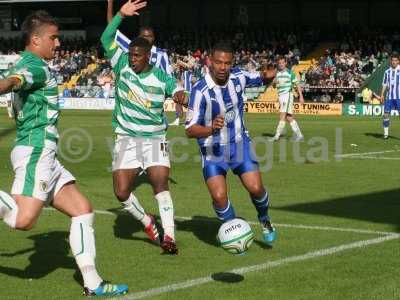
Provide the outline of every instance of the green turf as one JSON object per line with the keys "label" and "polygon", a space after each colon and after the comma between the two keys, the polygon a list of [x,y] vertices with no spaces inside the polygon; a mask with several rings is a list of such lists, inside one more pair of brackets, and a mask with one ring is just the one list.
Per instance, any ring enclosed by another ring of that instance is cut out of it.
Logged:
{"label": "green turf", "polygon": [[[260,244],[260,227],[252,225],[257,239],[245,256],[237,256],[226,253],[216,245],[215,236],[219,226],[211,208],[209,195],[203,182],[197,148],[195,141],[178,140],[172,150],[175,156],[188,155],[186,162],[173,163],[170,180],[176,215],[193,219],[177,218],[177,236],[181,254],[176,257],[160,255],[160,250],[146,240],[139,224],[122,212],[112,192],[110,143],[113,138],[110,123],[111,113],[91,111],[63,111],[59,126],[63,136],[61,161],[76,177],[83,193],[89,197],[97,210],[109,210],[116,215],[97,214],[95,224],[98,268],[105,279],[129,284],[131,293],[211,275],[215,280],[203,285],[163,294],[153,298],[168,299],[381,299],[400,299],[399,273],[400,265],[399,239],[302,261],[288,263],[271,269],[239,275],[226,273],[233,269],[279,260],[327,248],[380,237],[376,234],[278,227],[279,238],[272,250]],[[291,130],[282,141],[273,145],[265,142],[274,132],[277,119],[275,115],[246,115],[247,126],[256,142],[258,156],[270,158],[261,160],[264,180],[271,194],[271,215],[275,223],[364,229],[378,231],[400,232],[399,176],[400,172],[400,122],[393,120],[391,130],[393,137],[386,141],[381,138],[381,118],[371,118],[299,116],[298,121],[306,137],[305,143],[293,144],[290,140]],[[29,232],[14,232],[2,224],[0,228],[0,299],[77,299],[81,296],[80,276],[76,273],[74,261],[68,246],[69,219],[57,212],[45,210],[33,230]],[[9,156],[15,134],[14,125],[0,110],[0,189],[9,191],[13,179]],[[228,178],[231,199],[238,215],[255,222],[255,213],[247,194],[235,177],[231,173]],[[136,194],[148,211],[157,215],[157,206],[146,178],[141,178]],[[392,151],[396,151],[358,157],[338,159],[335,154]],[[170,127],[168,138],[184,137],[184,127]],[[87,133],[93,143],[87,159],[80,161],[89,146],[81,132]],[[327,149],[327,155],[321,155],[321,148]]]}

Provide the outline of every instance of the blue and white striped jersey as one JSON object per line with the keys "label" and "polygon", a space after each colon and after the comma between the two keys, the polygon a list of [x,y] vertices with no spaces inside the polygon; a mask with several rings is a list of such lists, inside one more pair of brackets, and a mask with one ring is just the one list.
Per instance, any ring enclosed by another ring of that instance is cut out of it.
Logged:
{"label": "blue and white striped jersey", "polygon": [[386,99],[393,100],[400,100],[400,67],[399,65],[396,69],[391,68],[387,69],[384,74],[383,83],[382,85],[387,87],[387,90]]}
{"label": "blue and white striped jersey", "polygon": [[[153,45],[151,49],[151,54],[149,62],[152,65],[158,68],[159,68],[169,75],[172,75],[173,70],[169,60],[167,52],[163,49],[157,47]],[[118,30],[115,39],[116,43],[126,52],[128,52],[129,46],[131,40]]]}
{"label": "blue and white striped jersey", "polygon": [[187,70],[182,73],[182,80],[184,88],[184,90],[190,93],[192,89],[192,81],[193,75],[191,71]]}
{"label": "blue and white striped jersey", "polygon": [[244,124],[243,116],[244,100],[245,100],[244,89],[250,86],[263,86],[263,81],[259,73],[250,73],[237,68],[232,68],[229,80],[225,86],[220,86],[215,83],[209,73],[194,85],[190,95],[186,124],[186,129],[196,124],[209,127],[212,126],[212,120],[219,115],[223,115],[225,119],[225,125],[221,130],[206,138],[199,138],[198,141],[200,147],[215,145],[217,144],[224,145],[231,143],[237,143],[243,140],[243,137],[247,135],[247,131]]}

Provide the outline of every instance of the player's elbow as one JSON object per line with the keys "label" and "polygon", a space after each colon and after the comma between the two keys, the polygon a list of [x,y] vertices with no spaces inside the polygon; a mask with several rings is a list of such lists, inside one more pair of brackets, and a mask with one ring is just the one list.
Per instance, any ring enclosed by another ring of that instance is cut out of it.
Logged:
{"label": "player's elbow", "polygon": [[195,131],[192,125],[191,127],[187,128],[186,131],[186,136],[189,138],[195,138],[196,136]]}

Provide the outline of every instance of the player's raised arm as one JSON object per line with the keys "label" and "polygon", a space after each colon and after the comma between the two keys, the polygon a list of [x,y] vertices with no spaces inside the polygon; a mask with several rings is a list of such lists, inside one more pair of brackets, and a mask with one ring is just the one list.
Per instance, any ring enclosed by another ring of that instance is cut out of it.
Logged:
{"label": "player's raised arm", "polygon": [[107,23],[110,23],[112,21],[113,17],[113,6],[114,0],[107,0]]}
{"label": "player's raised arm", "polygon": [[113,17],[111,21],[106,28],[101,37],[101,42],[106,52],[107,58],[112,59],[118,48],[114,43],[115,36],[118,28],[122,21],[124,17],[139,15],[139,10],[147,6],[147,1],[139,0],[134,1],[130,0],[124,4],[121,8],[119,12]]}

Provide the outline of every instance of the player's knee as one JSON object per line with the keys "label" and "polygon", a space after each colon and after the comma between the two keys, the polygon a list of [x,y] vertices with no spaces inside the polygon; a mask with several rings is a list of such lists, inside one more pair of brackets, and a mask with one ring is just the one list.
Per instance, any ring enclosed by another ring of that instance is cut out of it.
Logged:
{"label": "player's knee", "polygon": [[214,191],[212,195],[213,201],[217,203],[225,203],[227,200],[227,195],[225,191],[221,190],[219,191]]}
{"label": "player's knee", "polygon": [[30,230],[34,227],[36,219],[33,217],[29,215],[19,215],[17,219],[15,228],[19,230],[25,231],[29,231]]}
{"label": "player's knee", "polygon": [[256,198],[260,198],[264,196],[265,194],[265,189],[262,184],[256,183],[254,184],[253,184],[249,187],[249,191],[251,195],[252,196]]}
{"label": "player's knee", "polygon": [[116,197],[119,201],[125,201],[129,198],[131,191],[130,189],[126,188],[114,188],[114,193]]}
{"label": "player's knee", "polygon": [[160,183],[153,186],[154,195],[155,194],[156,195],[162,192],[167,191],[168,191],[168,184],[164,183]]}

